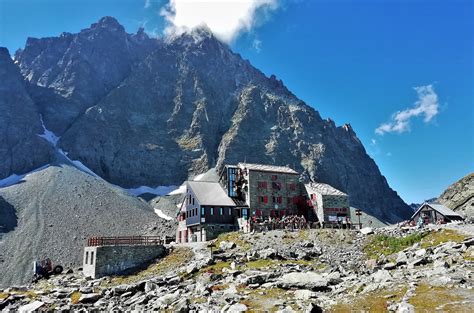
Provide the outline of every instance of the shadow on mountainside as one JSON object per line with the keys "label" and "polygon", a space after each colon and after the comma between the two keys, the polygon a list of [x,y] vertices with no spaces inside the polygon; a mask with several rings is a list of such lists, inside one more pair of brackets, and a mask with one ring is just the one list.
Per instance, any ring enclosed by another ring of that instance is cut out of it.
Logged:
{"label": "shadow on mountainside", "polygon": [[17,225],[17,220],[16,211],[14,207],[4,199],[0,196],[0,234],[9,232],[13,230]]}

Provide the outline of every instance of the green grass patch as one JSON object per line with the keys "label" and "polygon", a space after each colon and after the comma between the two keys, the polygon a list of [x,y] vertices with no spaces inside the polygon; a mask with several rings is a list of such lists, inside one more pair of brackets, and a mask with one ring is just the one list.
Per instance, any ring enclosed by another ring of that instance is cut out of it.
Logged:
{"label": "green grass patch", "polygon": [[458,243],[462,242],[463,240],[467,238],[468,237],[456,231],[449,229],[442,229],[442,230],[431,232],[421,241],[421,246],[422,248],[433,247],[446,242],[452,241]]}
{"label": "green grass patch", "polygon": [[405,249],[411,246],[416,243],[421,242],[423,238],[428,234],[425,233],[415,233],[402,237],[398,237],[383,235],[376,235],[372,236],[370,240],[363,249],[369,259],[377,259],[381,255],[387,256],[396,253]]}
{"label": "green grass patch", "polygon": [[224,241],[233,242],[237,245],[239,249],[243,251],[247,251],[251,249],[251,244],[247,241],[243,239],[242,240],[242,235],[240,232],[237,231],[233,232],[223,233],[218,236],[215,243],[216,248],[218,248],[221,242]]}
{"label": "green grass patch", "polygon": [[409,301],[415,308],[417,312],[451,312],[455,313],[460,312],[468,312],[473,308],[468,304],[470,302],[464,303],[465,297],[452,288],[440,287],[431,286],[427,284],[420,284],[416,289],[415,294]]}
{"label": "green grass patch", "polygon": [[215,264],[202,268],[199,272],[200,274],[204,273],[221,274],[223,273],[223,269],[226,268],[230,268],[230,261],[226,261],[228,262],[219,262]]}
{"label": "green grass patch", "polygon": [[280,309],[274,305],[277,300],[287,300],[291,298],[291,294],[286,290],[278,288],[264,289],[243,289],[239,287],[240,292],[249,291],[246,298],[240,302],[244,304],[248,307],[248,312],[275,312]]}
{"label": "green grass patch", "polygon": [[282,240],[283,238],[283,243],[288,244],[292,244],[297,242],[301,242],[309,239],[309,230],[305,229],[304,230],[300,230],[292,232],[287,232],[283,235]]}
{"label": "green grass patch", "polygon": [[365,312],[377,313],[382,312],[388,312],[388,308],[389,302],[399,302],[405,294],[408,288],[404,287],[399,287],[389,290],[385,290],[375,291],[369,294],[362,295],[354,299],[347,303],[340,303],[332,306],[328,312],[338,313]]}

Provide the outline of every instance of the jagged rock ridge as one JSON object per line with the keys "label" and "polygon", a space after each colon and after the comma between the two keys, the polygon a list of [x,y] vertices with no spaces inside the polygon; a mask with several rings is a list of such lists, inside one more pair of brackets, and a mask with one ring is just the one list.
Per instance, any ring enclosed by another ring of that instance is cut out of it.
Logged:
{"label": "jagged rock ridge", "polygon": [[382,220],[394,222],[409,216],[412,211],[389,186],[375,163],[368,155],[349,124],[338,127],[330,120],[323,120],[317,111],[300,100],[273,76],[267,77],[217,39],[206,28],[164,40],[150,39],[141,31],[133,35],[127,34],[114,18],[107,17],[77,34],[63,34],[59,37],[28,40],[25,48],[16,53],[15,59],[27,83],[30,94],[44,118],[47,127],[61,136],[59,146],[108,181],[126,187],[179,184],[191,174],[203,172],[214,166],[221,167],[224,163],[242,161],[289,165],[302,172],[305,179],[328,183],[348,193],[354,206],[360,207]]}

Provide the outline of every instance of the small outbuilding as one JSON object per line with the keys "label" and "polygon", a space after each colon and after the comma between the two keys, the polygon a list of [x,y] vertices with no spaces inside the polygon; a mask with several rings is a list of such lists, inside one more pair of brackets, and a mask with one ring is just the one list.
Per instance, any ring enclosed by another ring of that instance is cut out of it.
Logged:
{"label": "small outbuilding", "polygon": [[324,227],[337,227],[350,222],[349,198],[347,194],[327,184],[321,183],[315,183],[305,184],[306,191],[311,205],[315,214],[316,214],[320,224]]}
{"label": "small outbuilding", "polygon": [[459,214],[443,205],[435,203],[430,203],[424,202],[413,215],[410,220],[411,221],[417,222],[421,216],[424,224],[441,224],[448,223],[454,221],[462,221],[464,218]]}

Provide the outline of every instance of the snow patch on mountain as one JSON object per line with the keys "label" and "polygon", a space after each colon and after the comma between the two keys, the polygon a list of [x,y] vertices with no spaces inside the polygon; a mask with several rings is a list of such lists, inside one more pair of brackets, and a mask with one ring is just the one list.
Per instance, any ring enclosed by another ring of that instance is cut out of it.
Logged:
{"label": "snow patch on mountain", "polygon": [[47,129],[44,123],[42,115],[40,115],[40,118],[41,124],[43,128],[43,134],[39,134],[38,136],[44,139],[50,143],[53,147],[56,147],[60,137],[56,136],[53,132]]}
{"label": "snow patch on mountain", "polygon": [[174,219],[173,218],[167,215],[160,209],[155,208],[154,211],[159,217],[169,221],[170,220]]}
{"label": "snow patch on mountain", "polygon": [[67,152],[64,152],[62,149],[58,148],[58,152],[62,155],[72,164],[77,168],[82,171],[91,175],[92,176],[102,179],[102,178],[95,173],[81,162],[77,160],[73,160],[71,159],[67,156]]}
{"label": "snow patch on mountain", "polygon": [[16,184],[23,181],[27,176],[31,174],[42,170],[48,167],[50,165],[48,164],[39,168],[24,174],[13,174],[5,178],[0,180],[0,188],[8,187]]}
{"label": "snow patch on mountain", "polygon": [[169,186],[158,186],[156,187],[142,186],[135,188],[125,189],[126,191],[132,195],[137,196],[147,193],[153,194],[159,196],[170,194],[179,188],[175,185],[171,185]]}

